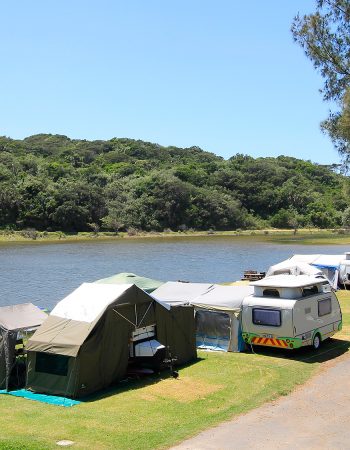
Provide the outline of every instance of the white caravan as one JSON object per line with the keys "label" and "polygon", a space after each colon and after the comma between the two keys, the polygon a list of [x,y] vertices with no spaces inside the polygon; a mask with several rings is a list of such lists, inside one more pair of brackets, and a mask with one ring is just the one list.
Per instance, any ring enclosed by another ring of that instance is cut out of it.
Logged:
{"label": "white caravan", "polygon": [[342,328],[342,314],[338,300],[328,281],[313,276],[303,275],[274,275],[250,284],[254,287],[254,293],[243,300],[242,321],[242,337],[247,344],[293,349],[310,345],[318,349],[322,341],[330,337]]}

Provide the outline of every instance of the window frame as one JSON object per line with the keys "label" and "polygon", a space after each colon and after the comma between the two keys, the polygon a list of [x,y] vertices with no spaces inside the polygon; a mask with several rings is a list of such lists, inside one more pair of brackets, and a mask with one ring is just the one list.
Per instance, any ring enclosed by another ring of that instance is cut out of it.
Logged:
{"label": "window frame", "polygon": [[278,289],[272,288],[267,288],[263,289],[263,296],[265,297],[280,298],[280,293]]}
{"label": "window frame", "polygon": [[[317,285],[312,285],[304,288],[302,288],[302,297],[304,298],[319,294],[319,289]],[[316,288],[316,292],[315,290]]]}
{"label": "window frame", "polygon": [[[280,309],[265,308],[259,307],[256,307],[252,308],[252,321],[254,325],[268,327],[273,327],[278,328],[282,326],[282,310]],[[264,323],[260,323],[256,322],[255,317],[255,311],[266,311],[271,312],[278,313],[279,319],[279,324]]]}
{"label": "window frame", "polygon": [[[332,313],[332,301],[331,297],[328,297],[324,299],[320,299],[318,302],[318,317],[323,317]],[[324,313],[320,314],[320,304],[324,304],[325,302],[329,302],[330,308],[329,307],[329,312]]]}

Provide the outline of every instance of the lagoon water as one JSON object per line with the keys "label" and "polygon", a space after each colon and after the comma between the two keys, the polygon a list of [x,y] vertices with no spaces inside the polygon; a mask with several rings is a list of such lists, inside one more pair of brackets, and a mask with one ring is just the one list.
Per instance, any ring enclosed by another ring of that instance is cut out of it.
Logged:
{"label": "lagoon water", "polygon": [[266,271],[269,266],[298,253],[307,253],[340,254],[350,250],[349,246],[337,245],[302,245],[295,243],[282,244],[274,242],[263,242],[256,239],[208,236],[209,237],[159,238],[82,242],[66,242],[54,244],[30,243],[0,244],[0,306],[28,302],[51,309],[60,300],[83,282],[91,282],[121,272],[131,272],[144,276],[166,281],[171,280],[183,280],[195,282],[208,282],[217,283],[236,280],[241,278],[244,270],[252,269]]}

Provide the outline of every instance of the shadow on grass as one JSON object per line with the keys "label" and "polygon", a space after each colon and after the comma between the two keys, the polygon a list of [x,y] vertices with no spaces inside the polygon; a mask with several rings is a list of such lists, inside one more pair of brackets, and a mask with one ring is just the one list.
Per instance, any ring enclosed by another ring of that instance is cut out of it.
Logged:
{"label": "shadow on grass", "polygon": [[322,363],[336,358],[349,351],[350,345],[350,341],[331,338],[323,342],[319,350],[315,350],[310,346],[292,350],[286,350],[277,348],[258,346],[253,346],[253,352],[261,356],[273,357],[277,358],[293,360],[304,362],[312,364],[317,363]]}
{"label": "shadow on grass", "polygon": [[[165,369],[160,372],[151,375],[143,376],[139,378],[128,378],[124,380],[120,381],[116,384],[109,387],[105,389],[92,394],[85,397],[79,398],[79,401],[86,403],[91,402],[97,401],[114,395],[132,390],[142,389],[144,387],[156,384],[161,381],[166,379],[173,378],[170,370]],[[205,358],[198,357],[193,361],[189,362],[180,366],[176,366],[174,370],[180,370],[184,368],[189,367],[205,359]],[[173,382],[176,382],[175,378]]]}
{"label": "shadow on grass", "polygon": [[[317,363],[321,363],[332,360],[349,351],[350,345],[350,341],[331,338],[323,342],[318,352],[311,347],[307,347],[291,350],[286,350],[277,348],[258,346],[253,346],[253,352],[260,356],[279,358],[289,360],[293,360],[312,364]],[[172,378],[172,373],[168,370],[164,370],[158,374],[148,375],[137,379],[133,378],[129,378],[101,391],[79,399],[81,402],[92,402],[118,394],[132,390],[142,389],[147,386],[153,385],[163,380]],[[188,367],[205,359],[205,358],[198,357],[197,359],[179,367],[175,369],[180,369]]]}

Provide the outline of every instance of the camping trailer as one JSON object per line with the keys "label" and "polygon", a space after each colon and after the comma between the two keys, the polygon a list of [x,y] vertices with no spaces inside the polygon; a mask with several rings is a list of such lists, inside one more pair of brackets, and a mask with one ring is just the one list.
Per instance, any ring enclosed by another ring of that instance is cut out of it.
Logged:
{"label": "camping trailer", "polygon": [[242,319],[242,337],[247,344],[293,349],[305,346],[312,346],[317,350],[322,341],[330,337],[342,328],[342,314],[338,300],[328,281],[321,278],[305,275],[276,275],[251,283],[254,288],[254,293],[243,300]]}

